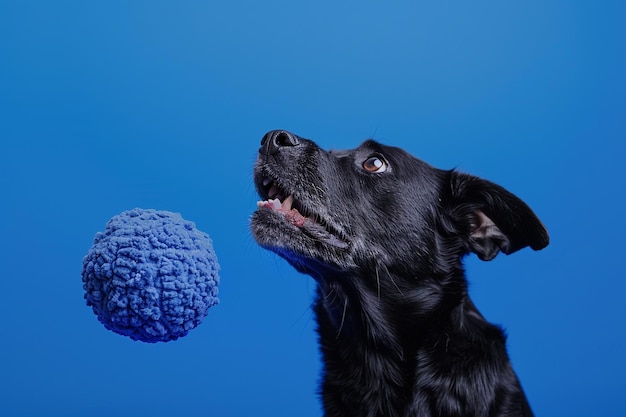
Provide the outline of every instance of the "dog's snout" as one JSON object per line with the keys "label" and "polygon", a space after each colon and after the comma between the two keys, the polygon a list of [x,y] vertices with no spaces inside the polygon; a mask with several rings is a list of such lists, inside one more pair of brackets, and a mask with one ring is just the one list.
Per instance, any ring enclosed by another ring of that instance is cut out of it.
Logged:
{"label": "dog's snout", "polygon": [[287,147],[291,147],[299,145],[299,141],[297,136],[287,131],[283,130],[274,130],[265,134],[261,141],[261,147],[259,150],[260,153],[265,154],[273,154],[277,152],[282,148]]}

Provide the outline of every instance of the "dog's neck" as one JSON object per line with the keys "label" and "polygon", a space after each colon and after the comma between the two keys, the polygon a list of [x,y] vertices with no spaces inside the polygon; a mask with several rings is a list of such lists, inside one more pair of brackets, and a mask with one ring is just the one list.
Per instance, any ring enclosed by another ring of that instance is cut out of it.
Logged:
{"label": "dog's neck", "polygon": [[[404,375],[402,370],[407,368],[404,360],[413,361],[415,356],[405,350],[392,328],[379,322],[385,314],[384,310],[376,307],[378,318],[369,316],[370,309],[356,310],[353,299],[336,288],[332,291],[320,289],[315,306],[321,352],[324,358],[325,367],[322,378],[322,393],[344,392],[353,399],[347,401],[334,398],[327,394],[323,400],[327,412],[336,407],[335,415],[356,415],[366,408],[381,410],[380,415],[396,415],[396,413],[381,413],[392,404],[404,404],[410,396],[410,385],[408,375]],[[372,298],[365,302],[376,302]],[[349,414],[349,409],[356,414]],[[366,340],[361,335],[365,333]]]}
{"label": "dog's neck", "polygon": [[[453,315],[465,315],[467,309],[473,310],[473,306],[467,297],[464,278],[455,284],[463,287],[456,291],[441,288],[441,281],[433,279],[431,288],[423,285],[419,288],[430,288],[425,292],[417,292],[402,283],[401,279],[385,273],[382,277],[380,270],[376,270],[369,280],[365,280],[362,271],[356,276],[347,275],[327,277],[322,281],[318,279],[318,293],[315,307],[321,351],[325,362],[323,385],[334,385],[347,393],[345,398],[359,399],[349,405],[354,409],[379,410],[370,415],[402,415],[412,396],[417,376],[406,371],[417,369],[421,350],[430,351],[439,347],[445,348],[446,341],[442,339],[442,330],[459,321],[453,319]],[[346,405],[346,401],[326,398],[326,406]],[[323,392],[337,392],[337,389],[322,389]],[[432,311],[438,311],[438,316],[433,316]],[[449,298],[452,293],[458,294],[453,298]],[[423,278],[423,283],[430,280]]]}
{"label": "dog's neck", "polygon": [[467,304],[471,309],[475,309],[468,297],[466,280],[460,259],[455,267],[441,273],[402,273],[374,263],[367,269],[361,268],[354,272],[325,270],[323,275],[313,275],[318,283],[318,294],[316,302],[316,310],[320,327],[324,327],[322,337],[331,336],[337,339],[344,337],[349,341],[358,335],[357,340],[366,340],[373,345],[381,348],[385,347],[392,351],[397,351],[399,357],[404,356],[399,346],[410,347],[415,346],[419,339],[431,330],[439,333],[442,327],[450,320],[452,315],[465,310],[457,308]]}

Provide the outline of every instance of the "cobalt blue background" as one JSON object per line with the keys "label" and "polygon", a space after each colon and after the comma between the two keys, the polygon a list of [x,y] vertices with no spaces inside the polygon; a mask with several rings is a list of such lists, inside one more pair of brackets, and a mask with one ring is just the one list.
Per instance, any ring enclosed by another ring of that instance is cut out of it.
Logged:
{"label": "cobalt blue background", "polygon": [[[487,318],[508,328],[511,357],[537,416],[625,416],[626,339],[623,260],[626,111],[625,3],[621,1],[478,1],[467,2],[234,0],[227,2],[110,1],[104,2],[7,0],[0,7],[0,415],[5,416],[321,416],[315,388],[320,367],[310,303],[315,284],[279,258],[255,246],[247,225],[257,199],[250,172],[263,133],[281,127],[313,139],[326,148],[352,148],[369,136],[403,148],[441,168],[457,168],[493,180],[525,199],[549,228],[552,244],[542,252],[525,251],[484,264],[473,257],[466,260],[473,298]],[[178,342],[151,345],[135,342],[104,329],[84,302],[80,276],[82,258],[109,218],[134,206],[176,211],[211,235],[222,267],[221,304],[211,309],[204,323]]]}

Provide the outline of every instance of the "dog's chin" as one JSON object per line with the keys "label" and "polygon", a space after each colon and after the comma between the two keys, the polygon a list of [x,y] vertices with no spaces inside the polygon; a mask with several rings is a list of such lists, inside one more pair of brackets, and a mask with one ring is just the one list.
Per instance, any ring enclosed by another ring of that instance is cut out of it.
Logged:
{"label": "dog's chin", "polygon": [[349,268],[352,263],[350,259],[349,242],[343,237],[339,237],[328,231],[320,224],[309,218],[304,217],[295,210],[282,210],[278,204],[274,205],[270,202],[259,202],[259,207],[252,216],[251,223],[251,229],[253,236],[259,245],[266,249],[274,252],[285,259],[298,271],[315,276],[329,269],[334,270],[343,270]]}

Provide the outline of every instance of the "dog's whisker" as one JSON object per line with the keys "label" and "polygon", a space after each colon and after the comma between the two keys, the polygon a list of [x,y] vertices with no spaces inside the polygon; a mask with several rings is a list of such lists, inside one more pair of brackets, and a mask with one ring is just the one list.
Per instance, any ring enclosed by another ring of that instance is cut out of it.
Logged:
{"label": "dog's whisker", "polygon": [[377,291],[377,295],[379,306],[380,304],[381,292],[380,277],[378,267],[376,267],[376,273]]}
{"label": "dog's whisker", "polygon": [[387,276],[391,279],[390,280],[396,289],[397,289],[398,293],[404,297],[405,295],[404,293],[397,284],[392,274],[388,273],[387,272]]}
{"label": "dog's whisker", "polygon": [[341,334],[345,321],[347,310],[348,301],[347,298],[344,301],[343,311],[342,314],[342,318],[337,333],[336,338],[340,338],[339,337]]}

